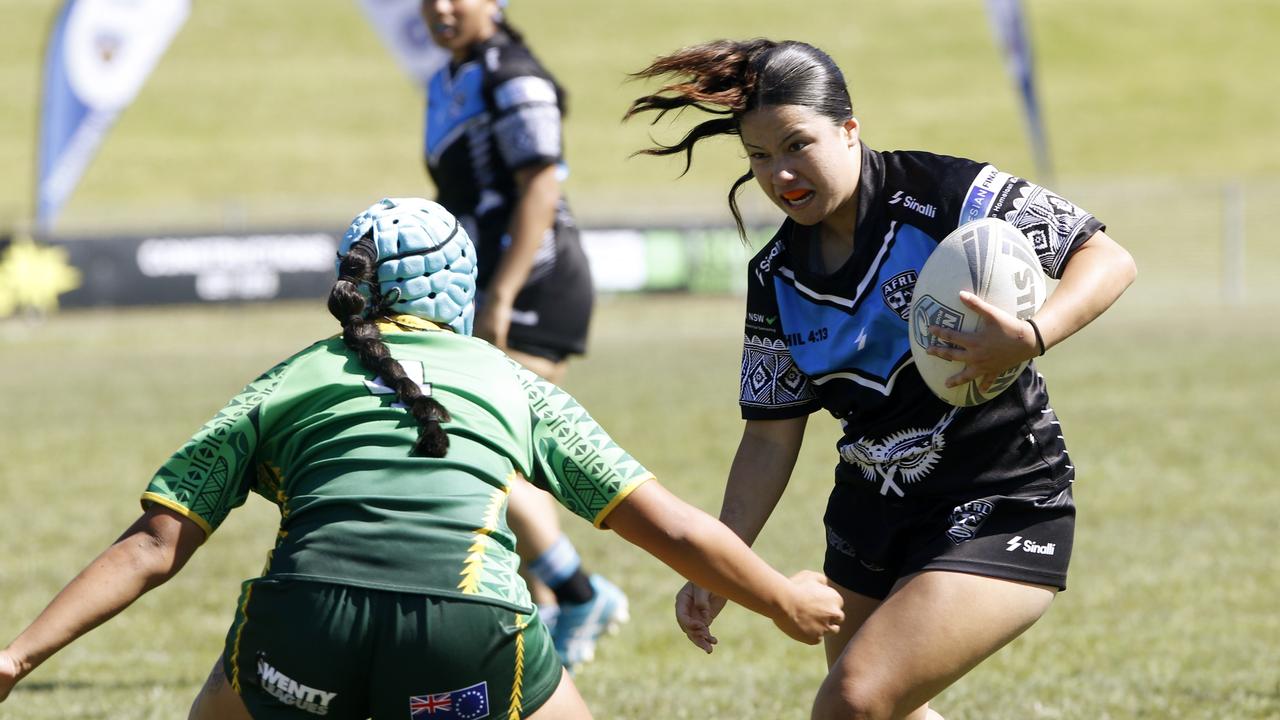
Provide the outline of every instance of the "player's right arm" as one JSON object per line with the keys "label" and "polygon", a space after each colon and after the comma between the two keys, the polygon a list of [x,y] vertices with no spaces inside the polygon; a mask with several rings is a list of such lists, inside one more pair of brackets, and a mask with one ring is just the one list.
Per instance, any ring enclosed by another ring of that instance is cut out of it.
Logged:
{"label": "player's right arm", "polygon": [[145,593],[172,578],[185,564],[205,539],[205,532],[196,522],[164,507],[152,505],[108,548],[67,584],[39,616],[0,653],[0,702],[7,697],[15,684],[57,651],[126,608]]}

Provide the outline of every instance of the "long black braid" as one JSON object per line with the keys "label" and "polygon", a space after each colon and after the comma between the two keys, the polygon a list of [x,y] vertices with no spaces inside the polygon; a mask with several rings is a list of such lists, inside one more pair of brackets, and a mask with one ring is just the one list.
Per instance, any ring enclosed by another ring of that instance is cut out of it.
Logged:
{"label": "long black braid", "polygon": [[413,454],[437,458],[446,456],[450,440],[440,424],[450,420],[451,416],[441,403],[423,392],[417,382],[407,376],[402,366],[390,353],[375,322],[365,316],[366,300],[359,290],[362,283],[372,290],[374,306],[381,303],[376,276],[376,251],[371,234],[365,234],[341,261],[338,279],[331,290],[328,302],[328,310],[342,324],[344,345],[356,353],[362,365],[382,378],[395,392],[398,398],[411,412],[421,426],[421,433],[413,449]]}

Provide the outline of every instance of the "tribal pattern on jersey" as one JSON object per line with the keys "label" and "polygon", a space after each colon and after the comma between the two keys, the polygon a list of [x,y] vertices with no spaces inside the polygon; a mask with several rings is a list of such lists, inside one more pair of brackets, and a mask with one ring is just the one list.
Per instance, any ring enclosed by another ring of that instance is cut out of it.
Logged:
{"label": "tribal pattern on jersey", "polygon": [[566,508],[599,527],[604,521],[609,511],[641,484],[654,476],[614,442],[610,437],[569,394],[512,361],[513,366],[528,395],[529,407],[536,420],[534,431],[536,451],[543,471],[534,481],[545,486]]}
{"label": "tribal pattern on jersey", "polygon": [[338,337],[322,341],[293,356],[250,385],[159,470],[143,495],[143,502],[162,504],[192,519],[210,534],[253,491],[279,506],[280,530],[263,575],[273,578],[311,580],[384,590],[477,600],[527,614],[534,608],[520,576],[514,536],[505,519],[511,479],[524,475],[569,509],[600,526],[617,504],[651,475],[606,434],[568,394],[525,371],[487,342],[441,330],[394,330],[400,325],[380,324],[388,349],[414,379],[430,378],[429,392],[448,409],[453,419],[442,424],[451,443],[444,459],[412,454],[420,428],[384,382],[363,370]]}
{"label": "tribal pattern on jersey", "polygon": [[759,404],[768,407],[782,407],[810,403],[814,397],[807,378],[796,366],[783,341],[751,335],[745,339],[742,360],[740,393],[744,403]]}
{"label": "tribal pattern on jersey", "polygon": [[510,487],[495,488],[483,516],[483,525],[474,531],[474,540],[463,563],[458,589],[467,595],[477,595],[502,598],[508,603],[521,606],[526,605],[531,601],[526,585],[518,579],[519,556],[509,552],[493,537],[501,528],[502,517],[507,505]]}
{"label": "tribal pattern on jersey", "polygon": [[205,425],[167,462],[158,470],[153,483],[160,491],[143,497],[150,502],[157,502],[177,511],[196,522],[209,534],[220,525],[230,511],[244,502],[248,493],[248,472],[257,443],[257,414],[260,404],[278,386],[285,364],[281,363],[248,385]]}
{"label": "tribal pattern on jersey", "polygon": [[1093,216],[1040,186],[974,161],[913,151],[879,152],[863,146],[853,255],[840,267],[830,271],[817,267],[816,232],[788,220],[750,262],[740,385],[740,405],[744,419],[784,419],[825,409],[843,422],[837,480],[892,498],[944,492],[959,485],[1003,482],[1047,474],[1054,482],[1066,482],[1072,474],[1063,441],[1053,424],[1042,379],[1032,363],[1014,382],[1014,386],[978,411],[960,412],[934,397],[921,380],[910,351],[908,319],[918,273],[939,242],[963,222],[994,216],[1016,224],[1032,237],[1041,267],[1058,278],[1072,252],[1103,226]]}

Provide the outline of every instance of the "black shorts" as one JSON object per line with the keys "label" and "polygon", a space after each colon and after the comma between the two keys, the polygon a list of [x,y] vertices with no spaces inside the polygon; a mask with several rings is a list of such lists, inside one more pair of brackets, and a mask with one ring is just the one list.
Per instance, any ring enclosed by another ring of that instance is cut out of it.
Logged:
{"label": "black shorts", "polygon": [[549,634],[539,618],[489,604],[317,582],[260,578],[244,582],[235,618],[228,633],[223,656],[223,672],[254,718],[297,719],[321,716],[339,719],[410,717],[522,717],[544,704],[560,684],[562,669]]}
{"label": "black shorts", "polygon": [[1062,488],[1013,490],[1000,494],[922,498],[891,499],[838,483],[829,498],[825,519],[827,542],[824,572],[834,582],[851,591],[874,598],[885,598],[899,579],[923,570],[945,570],[1065,588],[1074,532],[1075,510],[1070,484]]}
{"label": "black shorts", "polygon": [[[508,345],[511,349],[558,362],[573,354],[584,354],[594,300],[594,289],[587,257],[581,245],[576,227],[571,224],[556,223],[555,231],[555,258],[553,264],[544,268],[535,267],[530,279],[515,298],[508,333]],[[483,291],[478,299],[481,305],[485,300]]]}

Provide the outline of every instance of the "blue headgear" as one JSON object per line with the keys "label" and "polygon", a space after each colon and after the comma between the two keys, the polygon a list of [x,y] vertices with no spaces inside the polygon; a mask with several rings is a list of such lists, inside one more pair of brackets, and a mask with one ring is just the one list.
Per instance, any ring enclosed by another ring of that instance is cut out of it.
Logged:
{"label": "blue headgear", "polygon": [[[381,303],[376,307],[368,307],[367,314],[389,311],[404,313],[448,326],[460,334],[470,335],[472,331],[476,285],[476,253],[468,234],[455,217],[439,204],[419,198],[389,198],[376,203],[353,219],[339,246],[337,265],[362,237],[371,234],[377,253],[376,263]],[[374,294],[370,288],[361,287],[361,292],[371,298]]]}

